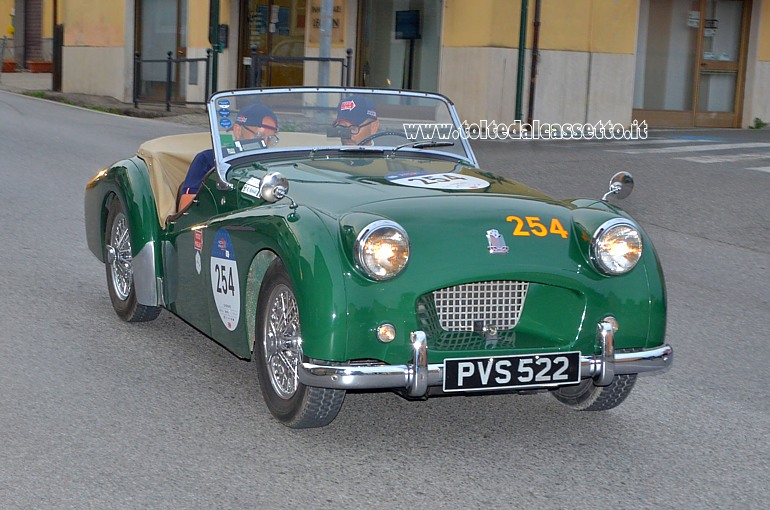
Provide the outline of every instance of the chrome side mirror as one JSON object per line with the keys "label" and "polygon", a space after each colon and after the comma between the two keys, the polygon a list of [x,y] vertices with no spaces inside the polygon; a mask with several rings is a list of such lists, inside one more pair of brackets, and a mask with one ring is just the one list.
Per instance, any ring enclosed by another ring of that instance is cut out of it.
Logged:
{"label": "chrome side mirror", "polygon": [[634,180],[630,173],[622,171],[615,174],[611,179],[609,185],[609,191],[601,198],[604,202],[612,195],[619,199],[624,199],[630,195],[634,186]]}
{"label": "chrome side mirror", "polygon": [[279,172],[269,172],[261,179],[260,194],[261,197],[268,202],[273,203],[283,198],[287,195],[289,187],[288,179]]}
{"label": "chrome side mirror", "polygon": [[260,188],[259,196],[269,203],[274,203],[286,197],[290,202],[290,209],[295,210],[299,207],[288,194],[289,186],[289,180],[279,172],[269,172],[262,178]]}

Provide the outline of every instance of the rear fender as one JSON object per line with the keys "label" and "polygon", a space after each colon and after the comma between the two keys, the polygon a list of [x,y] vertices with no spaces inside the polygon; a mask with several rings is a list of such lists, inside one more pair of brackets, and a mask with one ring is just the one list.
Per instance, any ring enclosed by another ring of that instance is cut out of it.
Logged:
{"label": "rear fender", "polygon": [[87,183],[84,201],[86,234],[89,249],[101,262],[105,262],[105,234],[107,215],[113,199],[121,200],[129,225],[131,240],[135,291],[138,303],[150,306],[160,306],[163,300],[159,285],[162,274],[159,245],[161,228],[158,222],[155,202],[147,170],[143,162],[138,158],[131,158],[114,164],[108,169],[103,170]]}

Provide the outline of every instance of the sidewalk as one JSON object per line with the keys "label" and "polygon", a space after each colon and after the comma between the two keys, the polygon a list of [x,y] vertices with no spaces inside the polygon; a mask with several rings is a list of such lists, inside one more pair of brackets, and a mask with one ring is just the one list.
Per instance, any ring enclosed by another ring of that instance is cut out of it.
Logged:
{"label": "sidewalk", "polygon": [[172,106],[170,112],[166,111],[165,104],[152,104],[140,103],[138,109],[131,103],[124,103],[112,97],[74,93],[52,92],[52,75],[47,73],[13,72],[0,74],[0,90],[33,96],[115,114],[138,117],[159,119],[189,125],[208,127],[208,118],[204,107],[200,105],[182,106]]}

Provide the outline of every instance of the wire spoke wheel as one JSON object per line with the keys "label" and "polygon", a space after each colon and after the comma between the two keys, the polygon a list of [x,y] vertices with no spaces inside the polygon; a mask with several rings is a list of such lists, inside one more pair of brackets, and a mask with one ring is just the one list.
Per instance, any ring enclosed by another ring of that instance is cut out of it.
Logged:
{"label": "wire spoke wheel", "polygon": [[283,424],[292,428],[309,428],[327,426],[337,416],[346,395],[344,390],[305,386],[299,381],[298,372],[303,359],[300,325],[300,312],[292,283],[282,262],[278,258],[269,268],[263,281],[259,296],[256,320],[258,337],[255,346],[253,358],[256,362],[259,382],[263,398],[272,415]]}
{"label": "wire spoke wheel", "polygon": [[277,394],[285,399],[291,398],[297,390],[297,370],[300,356],[297,350],[297,340],[300,335],[300,327],[296,301],[292,292],[286,285],[278,285],[274,289],[272,294],[269,298],[269,316],[265,326],[263,341],[271,383]]}
{"label": "wire spoke wheel", "polygon": [[114,250],[115,256],[113,260],[110,264],[110,268],[112,273],[112,282],[114,290],[118,298],[123,301],[127,300],[132,289],[133,271],[131,250],[131,246],[126,216],[121,212],[115,215],[115,219],[112,225],[109,243]]}
{"label": "wire spoke wheel", "polygon": [[141,322],[154,320],[160,313],[162,307],[142,304],[137,301],[136,289],[134,282],[134,261],[132,253],[131,234],[129,219],[119,198],[114,197],[108,208],[104,233],[105,244],[104,249],[106,275],[111,303],[118,316],[123,320],[129,322]]}

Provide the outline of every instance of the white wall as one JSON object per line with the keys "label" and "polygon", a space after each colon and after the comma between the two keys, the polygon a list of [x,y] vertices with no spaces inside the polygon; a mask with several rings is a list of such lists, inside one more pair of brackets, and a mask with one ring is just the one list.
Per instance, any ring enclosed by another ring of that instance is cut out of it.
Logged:
{"label": "white wall", "polygon": [[[630,125],[633,94],[634,55],[625,55],[563,51],[541,50],[535,87],[533,119],[544,122],[573,123],[610,121]],[[445,47],[442,51],[439,92],[447,95],[455,102],[462,119],[477,122],[482,119],[511,123],[515,120],[516,84],[518,52],[515,48]],[[529,95],[530,51],[526,51],[525,76],[522,94],[522,115],[526,121]]]}
{"label": "white wall", "polygon": [[124,48],[73,47],[66,45],[63,49],[63,61],[67,64],[63,66],[62,91],[113,97],[125,102],[131,102],[131,96],[125,98],[127,76],[133,76],[126,74],[124,52]]}

